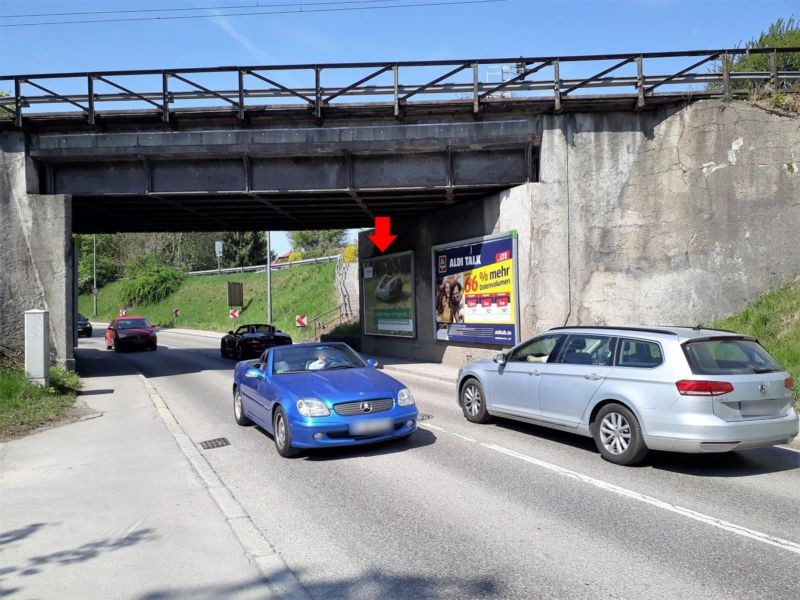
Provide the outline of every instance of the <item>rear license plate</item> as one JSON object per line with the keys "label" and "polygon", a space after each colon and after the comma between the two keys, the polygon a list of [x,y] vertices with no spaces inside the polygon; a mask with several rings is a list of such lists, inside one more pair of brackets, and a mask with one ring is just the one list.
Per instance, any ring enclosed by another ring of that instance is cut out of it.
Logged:
{"label": "rear license plate", "polygon": [[383,434],[392,430],[393,428],[393,421],[389,418],[385,418],[381,419],[373,419],[357,421],[349,425],[349,433],[354,436],[373,435]]}
{"label": "rear license plate", "polygon": [[741,404],[741,411],[742,417],[757,417],[772,416],[776,411],[776,407],[774,401],[743,401]]}

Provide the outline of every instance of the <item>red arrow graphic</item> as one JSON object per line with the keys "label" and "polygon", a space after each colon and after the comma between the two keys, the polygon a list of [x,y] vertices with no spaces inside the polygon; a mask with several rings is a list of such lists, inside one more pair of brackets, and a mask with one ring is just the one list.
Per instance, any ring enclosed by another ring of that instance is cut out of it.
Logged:
{"label": "red arrow graphic", "polygon": [[380,251],[382,254],[393,242],[398,237],[390,233],[391,227],[391,218],[389,217],[375,216],[375,233],[368,236],[375,245]]}

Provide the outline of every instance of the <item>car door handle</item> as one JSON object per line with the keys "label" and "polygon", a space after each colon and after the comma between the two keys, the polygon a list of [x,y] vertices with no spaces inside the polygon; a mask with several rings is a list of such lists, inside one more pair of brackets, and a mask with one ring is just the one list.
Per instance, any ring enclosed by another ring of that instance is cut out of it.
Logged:
{"label": "car door handle", "polygon": [[584,378],[588,380],[600,380],[602,377],[594,373],[590,373],[585,375],[584,374]]}
{"label": "car door handle", "polygon": [[530,371],[528,374],[531,376],[539,376],[543,373],[540,371],[536,370],[534,371]]}

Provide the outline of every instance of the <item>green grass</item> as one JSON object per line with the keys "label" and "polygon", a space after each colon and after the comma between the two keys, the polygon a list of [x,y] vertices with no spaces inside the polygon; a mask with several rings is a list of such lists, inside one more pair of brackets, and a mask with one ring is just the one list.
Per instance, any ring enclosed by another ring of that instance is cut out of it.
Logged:
{"label": "green grass", "polygon": [[[243,282],[245,309],[240,313],[239,324],[266,321],[266,273],[240,273],[236,274],[186,277],[179,289],[164,300],[154,304],[131,307],[128,314],[138,314],[147,318],[156,325],[168,327],[182,327],[223,332],[233,328],[233,320],[228,316],[227,295],[227,281]],[[335,287],[335,262],[304,265],[273,271],[273,322],[280,329],[300,340],[314,332],[303,332],[294,325],[295,315],[306,314],[310,319],[336,307],[338,303]],[[117,315],[122,303],[120,281],[103,286],[98,295],[98,318],[92,317],[92,297],[88,294],[79,296],[79,311],[92,320],[107,321]],[[173,319],[172,308],[181,309],[181,318]]]}
{"label": "green grass", "polygon": [[0,441],[16,438],[57,419],[70,407],[74,404],[76,394],[81,385],[77,374],[53,367],[50,372],[50,387],[46,388],[32,385],[26,381],[23,370],[0,365]]}
{"label": "green grass", "polygon": [[775,290],[762,294],[758,299],[748,305],[742,312],[727,318],[716,321],[712,326],[755,336],[770,353],[793,377],[796,387],[800,386],[800,276]]}

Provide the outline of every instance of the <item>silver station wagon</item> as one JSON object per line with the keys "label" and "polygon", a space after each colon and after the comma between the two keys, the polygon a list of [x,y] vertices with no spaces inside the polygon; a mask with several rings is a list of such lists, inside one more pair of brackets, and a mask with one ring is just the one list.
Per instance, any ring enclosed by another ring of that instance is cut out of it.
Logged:
{"label": "silver station wagon", "polygon": [[513,419],[593,437],[602,457],[614,463],[628,465],[640,462],[649,450],[697,453],[733,451],[787,443],[798,434],[798,417],[794,407],[794,385],[791,377],[754,338],[725,331],[676,327],[639,328],[617,327],[559,327],[524,342],[491,360],[476,361],[462,368],[458,377],[458,401],[467,420],[483,424],[495,416]]}

